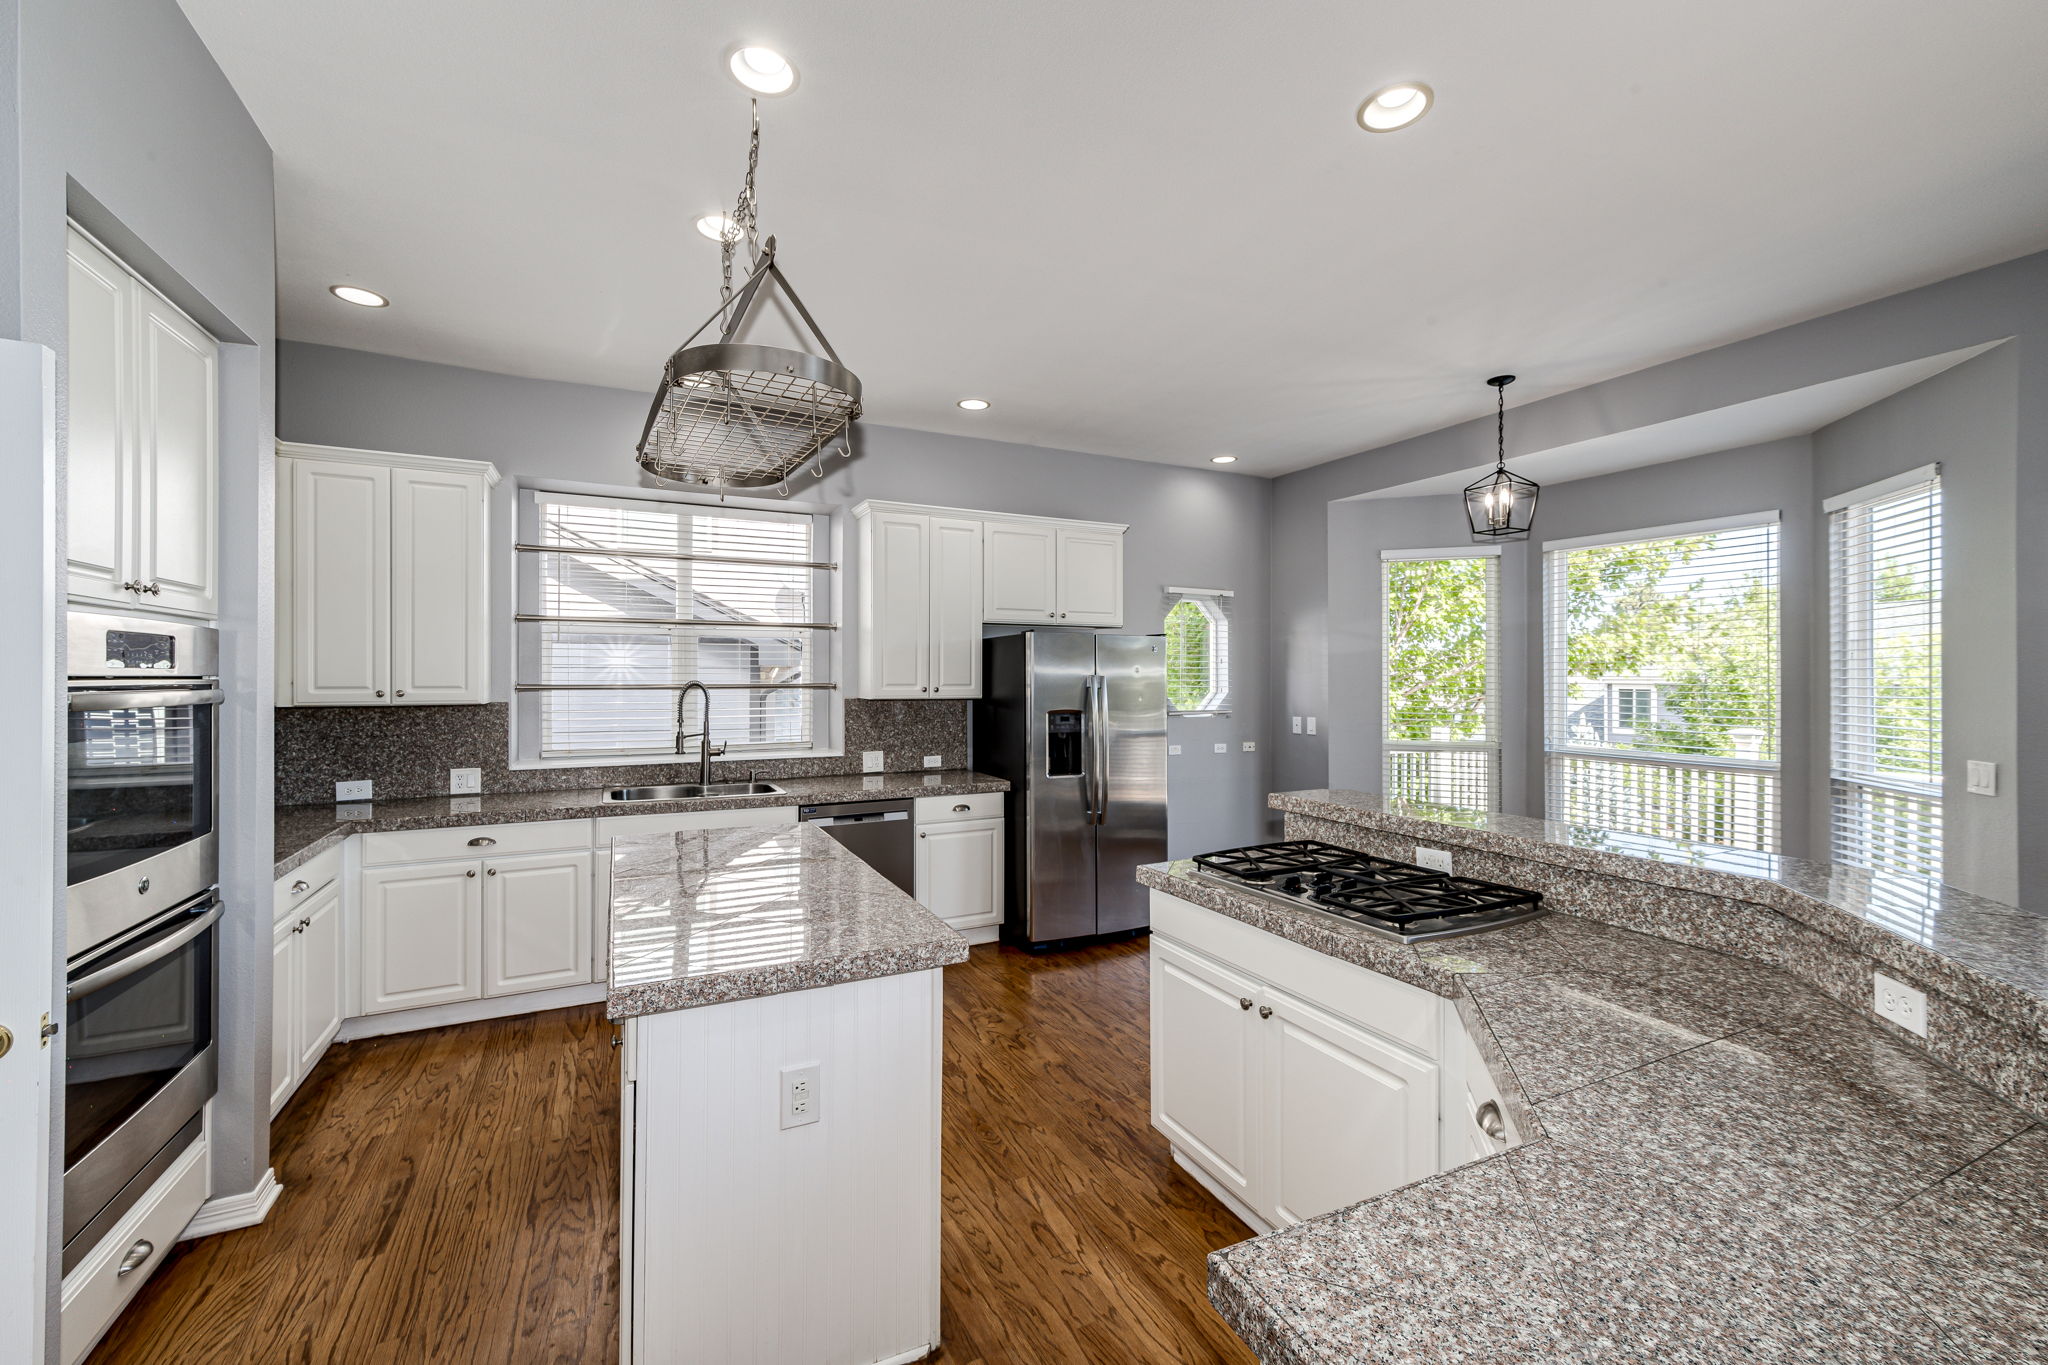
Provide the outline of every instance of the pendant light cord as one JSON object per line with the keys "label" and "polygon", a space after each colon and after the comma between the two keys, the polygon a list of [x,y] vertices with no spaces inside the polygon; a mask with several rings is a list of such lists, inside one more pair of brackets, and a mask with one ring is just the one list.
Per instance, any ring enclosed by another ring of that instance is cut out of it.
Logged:
{"label": "pendant light cord", "polygon": [[1504,470],[1505,465],[1504,444],[1504,416],[1505,384],[1497,385],[1497,467]]}

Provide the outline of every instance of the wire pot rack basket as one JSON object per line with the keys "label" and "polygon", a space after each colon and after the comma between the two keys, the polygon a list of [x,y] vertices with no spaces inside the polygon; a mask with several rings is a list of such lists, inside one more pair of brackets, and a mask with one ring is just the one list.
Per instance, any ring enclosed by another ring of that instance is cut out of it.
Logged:
{"label": "wire pot rack basket", "polygon": [[[847,428],[861,413],[861,383],[842,363],[776,263],[776,239],[769,237],[743,287],[669,357],[636,453],[638,463],[657,478],[673,482],[741,488],[786,487],[789,476],[838,439],[842,456],[851,456]],[[745,321],[762,306],[771,288],[779,288],[825,354],[734,341]],[[691,344],[722,315],[727,319],[717,342]]]}

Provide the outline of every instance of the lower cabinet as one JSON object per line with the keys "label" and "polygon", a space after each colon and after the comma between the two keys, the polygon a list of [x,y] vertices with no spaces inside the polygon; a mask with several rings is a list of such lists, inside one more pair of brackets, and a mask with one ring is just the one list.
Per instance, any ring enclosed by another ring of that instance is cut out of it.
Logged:
{"label": "lower cabinet", "polygon": [[[1267,1228],[1284,1227],[1432,1175],[1440,1169],[1439,1122],[1442,1084],[1437,1061],[1410,1038],[1399,1042],[1274,982],[1289,966],[1283,955],[1250,972],[1172,938],[1156,901],[1151,950],[1152,1123],[1214,1190]],[[1395,1001],[1394,1021],[1405,1024],[1411,1017],[1406,999]],[[1220,918],[1183,904],[1189,914]],[[1232,929],[1259,933],[1231,920]]]}
{"label": "lower cabinet", "polygon": [[592,855],[553,853],[494,859],[484,863],[482,994],[487,997],[587,983],[592,977]]}
{"label": "lower cabinet", "polygon": [[959,930],[987,929],[1001,924],[1003,904],[1003,819],[993,818],[932,824],[919,827],[915,862],[916,899],[945,922]]}
{"label": "lower cabinet", "polygon": [[338,1032],[345,1014],[345,961],[343,951],[341,888],[337,881],[320,890],[274,925],[273,949],[270,1113],[274,1117],[317,1063]]}

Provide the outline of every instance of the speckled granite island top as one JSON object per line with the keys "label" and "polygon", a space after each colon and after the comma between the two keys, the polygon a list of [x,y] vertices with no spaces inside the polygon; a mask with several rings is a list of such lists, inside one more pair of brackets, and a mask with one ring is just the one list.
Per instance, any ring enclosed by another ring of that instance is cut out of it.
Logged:
{"label": "speckled granite island top", "polygon": [[659,802],[608,802],[600,788],[405,799],[356,804],[279,807],[274,818],[275,875],[280,877],[352,834],[706,810],[727,810],[931,796],[952,796],[1007,791],[1009,782],[973,771],[947,770],[774,779],[783,793]]}
{"label": "speckled granite island top", "polygon": [[1185,862],[1140,869],[1142,883],[1338,958],[1389,974],[1455,1000],[1524,1141],[1509,1151],[1213,1254],[1208,1265],[1211,1301],[1268,1365],[1348,1365],[1352,1362],[1633,1362],[1687,1365],[1733,1362],[1928,1365],[2048,1360],[2048,1128],[1776,967],[1566,914],[1483,934],[1408,947],[1374,937],[1339,921],[1198,882]]}
{"label": "speckled granite island top", "polygon": [[969,952],[964,938],[821,830],[802,825],[683,833],[613,841],[608,1012],[614,1020],[936,968],[965,960]]}

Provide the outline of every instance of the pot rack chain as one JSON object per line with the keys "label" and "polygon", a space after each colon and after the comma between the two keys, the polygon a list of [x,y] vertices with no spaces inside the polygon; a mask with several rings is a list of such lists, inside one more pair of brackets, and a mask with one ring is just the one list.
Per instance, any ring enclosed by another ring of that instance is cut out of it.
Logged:
{"label": "pot rack chain", "polygon": [[721,234],[721,266],[722,272],[720,321],[725,322],[734,299],[733,270],[737,247],[742,238],[748,244],[749,257],[758,265],[761,255],[758,238],[758,205],[756,184],[760,147],[759,101],[750,99],[750,131],[747,162],[743,185],[731,217],[732,227]]}

